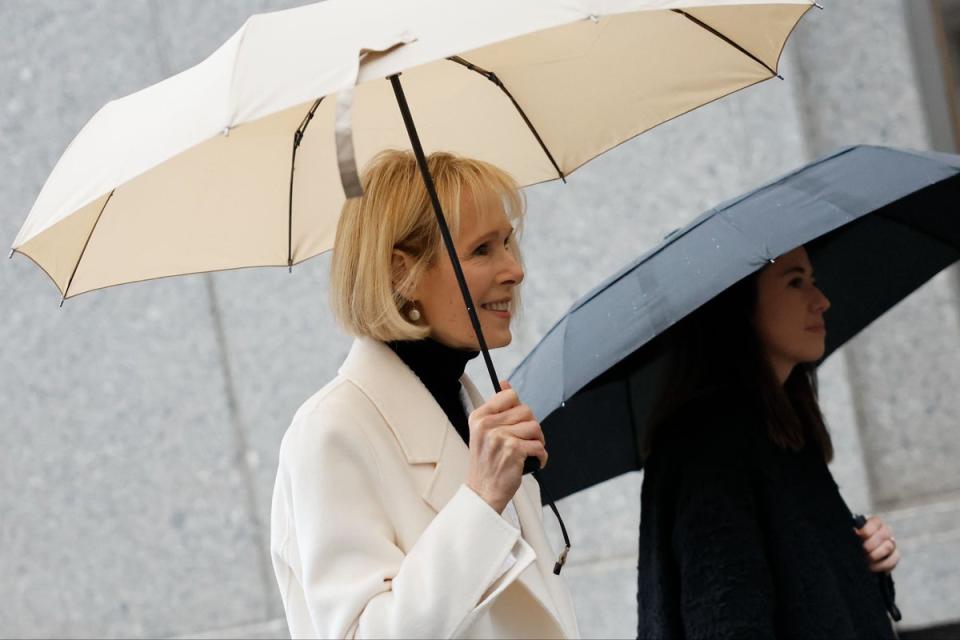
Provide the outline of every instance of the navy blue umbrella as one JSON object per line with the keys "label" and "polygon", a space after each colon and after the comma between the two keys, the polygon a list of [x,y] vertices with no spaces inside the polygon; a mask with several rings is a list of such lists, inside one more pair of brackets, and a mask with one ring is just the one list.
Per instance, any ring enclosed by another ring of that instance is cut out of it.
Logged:
{"label": "navy blue umbrella", "polygon": [[841,150],[707,212],[614,275],[573,305],[510,376],[512,385],[540,419],[549,444],[550,464],[542,471],[540,481],[555,500],[642,466],[637,449],[655,393],[662,359],[655,337],[732,285],[798,245],[806,245],[821,288],[832,302],[825,358],[902,299],[960,257],[960,156],[857,145]]}

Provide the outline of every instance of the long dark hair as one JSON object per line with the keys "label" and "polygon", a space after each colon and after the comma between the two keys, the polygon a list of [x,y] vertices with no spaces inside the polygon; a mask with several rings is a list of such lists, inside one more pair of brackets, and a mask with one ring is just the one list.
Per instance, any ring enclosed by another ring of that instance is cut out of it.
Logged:
{"label": "long dark hair", "polygon": [[645,458],[653,450],[661,427],[670,421],[685,407],[713,393],[734,393],[737,401],[746,402],[765,422],[770,439],[782,449],[801,450],[809,439],[828,463],[833,458],[833,446],[818,403],[816,368],[814,363],[798,364],[781,387],[764,352],[753,322],[753,316],[757,301],[757,281],[758,271],[735,284],[680,322],[659,338],[667,355],[667,363],[641,446],[641,455]]}

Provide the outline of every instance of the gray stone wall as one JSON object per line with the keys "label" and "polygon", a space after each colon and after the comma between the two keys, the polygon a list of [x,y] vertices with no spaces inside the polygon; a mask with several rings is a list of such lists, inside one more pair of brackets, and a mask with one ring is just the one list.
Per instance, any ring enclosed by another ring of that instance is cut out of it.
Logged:
{"label": "gray stone wall", "polygon": [[[332,322],[326,301],[328,260],[322,256],[293,270],[246,270],[131,285],[77,297],[59,309],[56,290],[28,260],[18,257],[0,267],[0,407],[0,636],[273,637],[286,633],[267,550],[269,501],[280,438],[298,404],[333,375],[350,344]],[[930,91],[921,88],[902,1],[829,2],[801,22],[781,63],[785,81],[769,81],[680,118],[602,156],[572,176],[568,185],[546,184],[528,190],[529,215],[523,244],[527,263],[524,310],[514,344],[494,355],[504,377],[576,298],[609,273],[699,212],[842,144],[865,142],[917,148],[944,147],[930,132]],[[892,523],[905,557],[896,574],[905,628],[956,621],[960,605],[960,438],[956,425],[960,409],[960,288],[955,274],[947,271],[876,323],[822,367],[823,401],[836,443],[835,475],[853,509],[881,513]],[[62,2],[6,0],[0,8],[0,237],[11,241],[54,163],[84,122],[107,100],[133,91],[200,61],[252,14],[300,2],[148,0]],[[559,503],[576,545],[565,570],[587,637],[633,637],[640,474],[630,474]],[[474,379],[485,385],[485,372],[471,364]]]}

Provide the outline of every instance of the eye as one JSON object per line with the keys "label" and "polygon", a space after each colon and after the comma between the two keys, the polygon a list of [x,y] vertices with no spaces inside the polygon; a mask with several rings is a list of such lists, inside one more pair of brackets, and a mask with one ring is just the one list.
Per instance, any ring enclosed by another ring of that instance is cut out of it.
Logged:
{"label": "eye", "polygon": [[803,283],[803,282],[802,278],[798,277],[791,279],[788,284],[788,286],[795,288],[801,288]]}
{"label": "eye", "polygon": [[473,254],[480,256],[484,256],[488,255],[490,251],[490,247],[488,242],[485,242],[480,245],[474,249]]}

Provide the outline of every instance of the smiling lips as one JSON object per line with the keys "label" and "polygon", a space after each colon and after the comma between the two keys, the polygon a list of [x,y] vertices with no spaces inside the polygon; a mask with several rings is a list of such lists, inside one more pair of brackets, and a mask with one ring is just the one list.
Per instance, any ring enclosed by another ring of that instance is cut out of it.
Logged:
{"label": "smiling lips", "polygon": [[508,297],[508,299],[485,303],[480,305],[483,309],[497,313],[499,315],[509,315],[511,305],[511,301]]}

